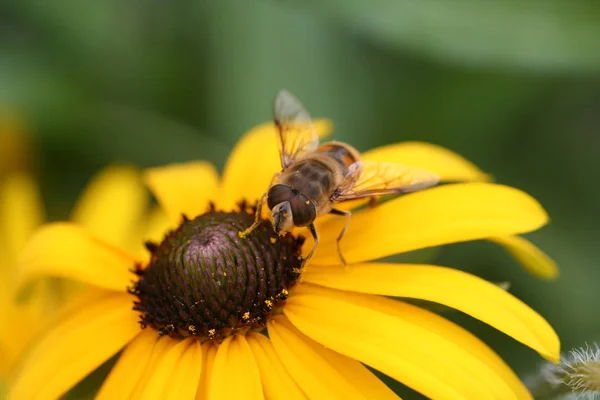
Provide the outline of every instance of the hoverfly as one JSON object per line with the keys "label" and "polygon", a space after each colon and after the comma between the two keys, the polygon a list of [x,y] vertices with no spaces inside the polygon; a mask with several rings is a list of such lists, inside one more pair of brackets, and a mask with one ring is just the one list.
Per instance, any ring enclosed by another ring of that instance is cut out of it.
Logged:
{"label": "hoverfly", "polygon": [[430,172],[394,163],[361,160],[359,153],[355,148],[346,143],[331,141],[319,145],[319,137],[311,121],[311,117],[297,98],[283,89],[277,95],[274,102],[274,122],[278,129],[281,171],[275,174],[267,191],[260,198],[255,215],[255,223],[238,235],[243,238],[250,234],[260,223],[261,211],[266,197],[270,212],[270,218],[274,231],[279,235],[284,235],[296,227],[308,227],[314,239],[313,247],[304,262],[312,257],[320,241],[314,225],[315,218],[328,213],[346,217],[346,222],[337,239],[338,254],[342,263],[347,265],[340,249],[340,242],[348,228],[351,217],[351,211],[335,208],[336,204],[354,199],[368,198],[372,200],[377,196],[410,192],[426,188],[436,184],[439,180],[438,176]]}

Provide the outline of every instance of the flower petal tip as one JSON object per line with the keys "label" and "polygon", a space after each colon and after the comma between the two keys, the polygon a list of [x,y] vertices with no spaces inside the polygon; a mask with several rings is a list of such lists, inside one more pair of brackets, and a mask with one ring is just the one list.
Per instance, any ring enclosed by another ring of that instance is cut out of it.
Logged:
{"label": "flower petal tip", "polygon": [[[520,196],[520,200],[521,206],[524,210],[528,210],[530,215],[535,218],[538,224],[537,228],[531,230],[538,229],[543,226],[550,222],[550,218],[548,213],[537,199],[523,190],[512,187],[505,185],[500,185],[496,184],[495,186],[498,186],[509,190],[514,192]],[[493,185],[495,184],[487,184],[483,183],[482,185]],[[473,185],[478,185],[478,183],[473,183]],[[514,199],[519,199],[516,195]]]}
{"label": "flower petal tip", "polygon": [[500,244],[504,249],[532,275],[538,278],[546,280],[552,280],[557,278],[559,274],[559,270],[558,266],[554,260],[544,252],[528,240],[520,236],[490,237],[490,241]]}
{"label": "flower petal tip", "polygon": [[560,271],[557,265],[553,260],[549,260],[548,264],[542,266],[542,268],[538,268],[535,272],[530,272],[536,277],[548,281],[554,281],[560,277]]}
{"label": "flower petal tip", "polygon": [[35,232],[17,262],[18,273],[16,277],[17,287],[20,292],[32,281],[41,277],[50,276],[71,279],[111,290],[120,291],[127,287],[131,279],[130,269],[138,260],[125,250],[115,247],[96,238],[78,224],[67,222],[57,222],[44,225]]}
{"label": "flower petal tip", "polygon": [[550,328],[545,339],[545,346],[544,346],[538,350],[539,354],[544,358],[552,363],[556,363],[560,362],[561,356],[561,347],[560,340],[557,333],[554,329]]}

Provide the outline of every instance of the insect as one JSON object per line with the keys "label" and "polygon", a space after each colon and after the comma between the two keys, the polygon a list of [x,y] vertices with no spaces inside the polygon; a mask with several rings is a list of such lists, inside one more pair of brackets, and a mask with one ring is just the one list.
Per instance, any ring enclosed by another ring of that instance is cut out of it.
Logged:
{"label": "insect", "polygon": [[312,257],[319,243],[319,238],[314,224],[315,218],[328,213],[345,217],[346,222],[337,239],[337,249],[340,260],[346,265],[340,246],[340,242],[347,230],[351,219],[351,211],[336,208],[336,204],[352,200],[366,198],[373,199],[379,195],[404,193],[423,189],[436,184],[439,180],[438,176],[430,172],[394,163],[361,160],[359,152],[349,144],[333,141],[320,144],[318,135],[311,121],[311,117],[297,98],[283,89],[277,95],[274,102],[274,122],[278,129],[281,171],[275,174],[267,191],[260,197],[253,225],[238,234],[243,238],[250,234],[260,223],[261,211],[266,197],[270,213],[270,218],[274,231],[279,235],[284,235],[296,227],[307,227],[314,239],[313,247],[304,262]]}

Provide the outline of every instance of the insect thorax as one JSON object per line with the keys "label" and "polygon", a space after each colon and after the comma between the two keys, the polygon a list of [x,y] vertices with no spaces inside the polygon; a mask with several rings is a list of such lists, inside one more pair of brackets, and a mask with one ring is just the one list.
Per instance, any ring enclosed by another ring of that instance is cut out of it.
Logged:
{"label": "insect thorax", "polygon": [[340,174],[339,169],[328,160],[323,160],[322,157],[311,157],[292,164],[281,177],[280,182],[289,186],[303,194],[319,208],[319,204],[328,200],[335,189],[337,182],[336,176]]}

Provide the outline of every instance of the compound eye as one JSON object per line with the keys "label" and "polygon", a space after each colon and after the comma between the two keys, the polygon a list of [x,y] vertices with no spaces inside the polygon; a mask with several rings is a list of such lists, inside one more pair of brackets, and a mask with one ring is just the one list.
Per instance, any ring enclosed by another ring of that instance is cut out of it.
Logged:
{"label": "compound eye", "polygon": [[292,189],[290,186],[279,184],[272,186],[269,190],[267,198],[268,207],[271,210],[277,205],[283,202],[289,201],[292,196]]}
{"label": "compound eye", "polygon": [[316,209],[313,203],[308,200],[303,194],[299,194],[291,198],[290,203],[293,217],[294,225],[301,227],[310,225],[316,218]]}

